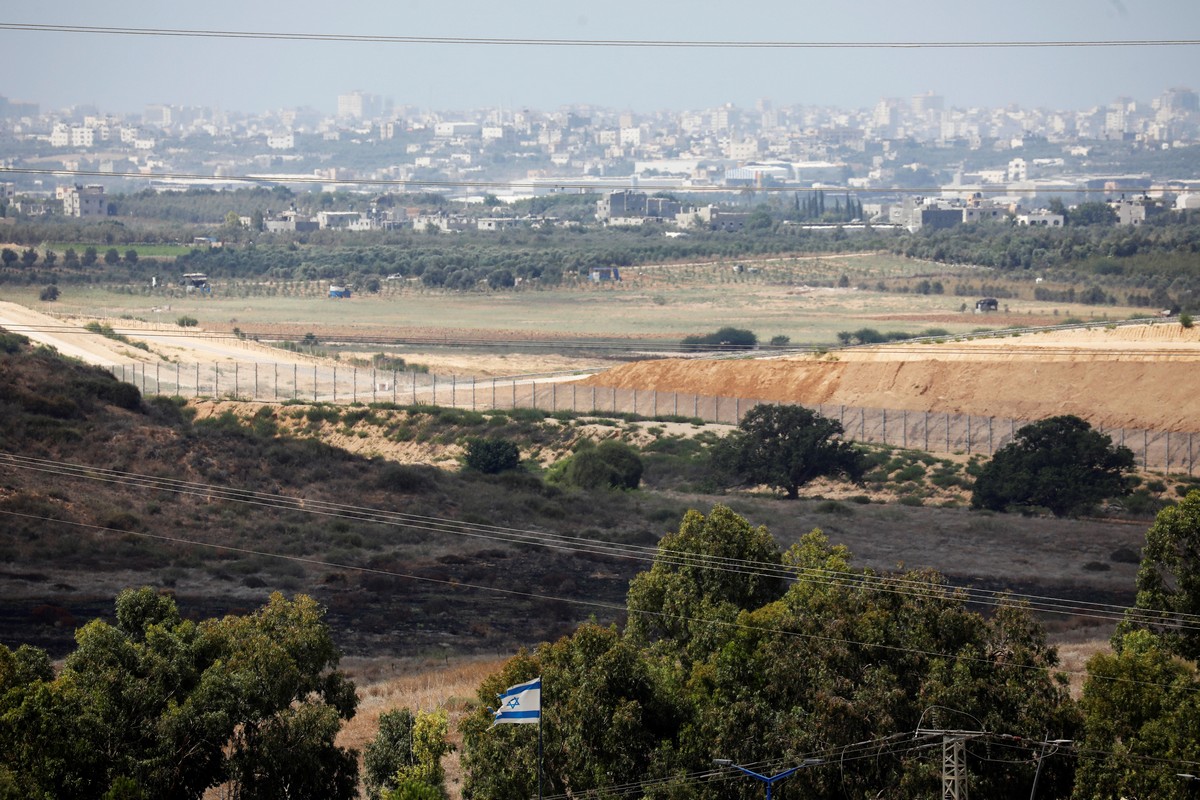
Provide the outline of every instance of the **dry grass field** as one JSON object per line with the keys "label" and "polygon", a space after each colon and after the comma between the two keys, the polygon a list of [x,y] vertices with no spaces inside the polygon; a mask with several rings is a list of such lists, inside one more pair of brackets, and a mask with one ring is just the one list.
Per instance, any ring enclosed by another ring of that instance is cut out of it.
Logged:
{"label": "dry grass field", "polygon": [[[1009,287],[1026,298],[1004,301],[1001,313],[982,317],[971,312],[977,294],[954,295],[960,285],[975,291],[998,278],[973,268],[953,268],[878,254],[738,260],[744,271],[733,272],[734,262],[656,265],[626,268],[621,283],[598,285],[582,282],[570,286],[499,292],[458,293],[424,289],[415,284],[385,285],[378,294],[356,293],[349,301],[324,298],[326,284],[282,285],[216,282],[211,296],[186,295],[173,287],[67,287],[56,304],[39,303],[36,288],[6,288],[3,298],[69,318],[99,319],[129,325],[137,321],[173,328],[178,316],[191,316],[207,331],[301,337],[309,331],[330,339],[340,334],[391,336],[438,335],[507,338],[559,338],[640,339],[672,341],[728,326],[752,329],[762,341],[785,335],[794,343],[834,344],[839,331],[863,328],[916,331],[935,326],[959,334],[976,328],[1039,325],[1067,319],[1123,319],[1136,310],[1118,307],[1094,308],[1034,301],[1032,280]],[[919,294],[908,290],[923,280],[942,283],[942,294]],[[836,288],[844,275],[847,286]]]}

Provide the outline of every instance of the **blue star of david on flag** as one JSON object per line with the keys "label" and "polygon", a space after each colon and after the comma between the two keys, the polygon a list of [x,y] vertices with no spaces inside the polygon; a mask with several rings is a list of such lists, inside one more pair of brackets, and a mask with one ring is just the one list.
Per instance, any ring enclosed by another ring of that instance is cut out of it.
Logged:
{"label": "blue star of david on flag", "polygon": [[541,681],[540,677],[524,683],[514,685],[498,696],[498,707],[493,713],[493,725],[508,723],[538,723],[540,719],[540,707]]}

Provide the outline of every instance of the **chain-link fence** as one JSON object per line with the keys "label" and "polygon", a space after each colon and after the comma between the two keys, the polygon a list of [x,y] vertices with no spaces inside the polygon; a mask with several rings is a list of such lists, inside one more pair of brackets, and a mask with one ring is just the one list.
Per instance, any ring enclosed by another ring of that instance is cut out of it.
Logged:
{"label": "chain-link fence", "polygon": [[[426,404],[479,410],[529,408],[552,412],[631,414],[649,417],[676,417],[736,425],[750,408],[764,401],[750,399],[594,386],[568,382],[573,376],[564,374],[481,379],[410,371],[385,371],[367,367],[228,362],[207,364],[137,363],[115,365],[110,369],[117,378],[135,385],[145,394],[283,402],[291,400],[305,402]],[[834,405],[811,405],[812,410],[840,422],[848,439],[939,453],[991,454],[1012,440],[1018,430],[1032,420]],[[1131,449],[1142,468],[1193,474],[1200,434],[1136,429],[1104,429],[1115,443]]]}

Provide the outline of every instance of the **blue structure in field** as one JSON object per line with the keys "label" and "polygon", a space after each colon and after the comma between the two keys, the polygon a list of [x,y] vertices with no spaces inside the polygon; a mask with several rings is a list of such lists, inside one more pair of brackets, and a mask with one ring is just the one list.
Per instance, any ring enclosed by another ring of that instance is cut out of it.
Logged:
{"label": "blue structure in field", "polygon": [[328,297],[333,298],[351,298],[351,291],[349,287],[334,285],[330,285]]}

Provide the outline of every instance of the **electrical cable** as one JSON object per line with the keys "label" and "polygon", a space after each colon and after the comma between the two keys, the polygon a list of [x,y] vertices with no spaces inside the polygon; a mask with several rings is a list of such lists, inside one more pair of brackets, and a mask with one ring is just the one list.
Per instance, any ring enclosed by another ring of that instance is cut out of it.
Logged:
{"label": "electrical cable", "polygon": [[[191,483],[34,458],[17,454],[0,454],[16,466],[59,476],[70,476],[234,501],[374,523],[397,525],[425,530],[596,555],[602,555],[678,567],[694,567],[790,581],[809,581],[841,588],[863,588],[925,599],[939,590],[918,580],[823,569],[808,569],[733,558],[658,551],[658,547],[610,543],[592,539],[455,521],[310,500],[297,500],[273,494],[228,489],[210,484]],[[1003,595],[967,587],[948,586],[940,590],[961,595],[967,602],[987,606],[1023,604],[1034,610],[1113,621],[1144,616],[1139,610],[1108,604],[1069,601],[1034,595]],[[1191,629],[1185,614],[1172,621],[1184,630]],[[1156,614],[1150,622],[1162,623],[1161,615]]]}
{"label": "electrical cable", "polygon": [[1147,48],[1186,47],[1200,45],[1200,39],[1175,38],[1157,39],[1030,40],[884,41],[692,40],[660,39],[598,39],[437,36],[326,33],[180,28],[156,28],[0,22],[0,30],[19,32],[37,32],[178,38],[273,40],[375,44],[553,47],[654,48],[821,50],[828,49],[983,49],[1108,48],[1128,47]]}
{"label": "electrical cable", "polygon": [[0,452],[0,458],[19,469],[164,491],[364,522],[412,528],[428,532],[442,533],[595,556],[613,557],[678,568],[697,568],[793,582],[808,582],[845,589],[863,589],[925,600],[942,592],[946,598],[961,597],[965,602],[986,607],[1024,606],[1030,610],[1114,622],[1125,620],[1167,626],[1183,631],[1200,631],[1200,615],[1161,612],[1086,601],[1071,601],[1042,595],[997,593],[970,587],[948,585],[932,586],[919,580],[846,571],[796,567],[737,558],[662,551],[659,547],[605,542],[591,538],[456,521],[448,519],[224,487]]}

